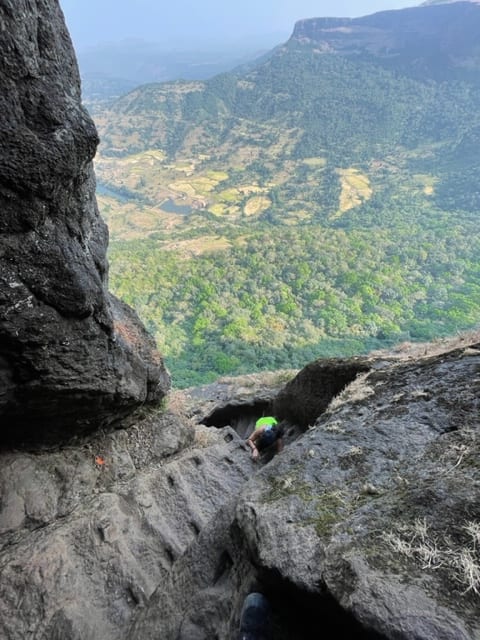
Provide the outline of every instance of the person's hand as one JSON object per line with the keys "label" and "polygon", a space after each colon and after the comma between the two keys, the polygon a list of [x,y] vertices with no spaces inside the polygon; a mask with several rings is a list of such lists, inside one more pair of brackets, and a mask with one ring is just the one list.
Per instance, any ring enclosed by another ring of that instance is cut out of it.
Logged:
{"label": "person's hand", "polygon": [[257,449],[254,449],[252,452],[252,458],[253,460],[257,460],[258,459],[259,453]]}

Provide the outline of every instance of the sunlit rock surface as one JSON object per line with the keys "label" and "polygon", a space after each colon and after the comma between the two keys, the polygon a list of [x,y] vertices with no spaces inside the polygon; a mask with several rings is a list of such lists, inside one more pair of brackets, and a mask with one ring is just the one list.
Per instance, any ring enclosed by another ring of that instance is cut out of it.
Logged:
{"label": "sunlit rock surface", "polygon": [[[272,629],[277,640],[305,640],[315,627],[327,638],[413,640],[478,640],[480,492],[478,473],[479,446],[480,344],[471,342],[457,349],[413,358],[378,356],[362,359],[362,371],[344,384],[306,428],[276,411],[286,426],[285,449],[268,463],[253,463],[243,435],[254,429],[254,406],[270,410],[288,396],[289,416],[296,406],[324,404],[321,379],[334,379],[336,363],[340,379],[358,366],[358,360],[318,360],[279,388],[279,377],[229,379],[201,388],[172,393],[165,408],[148,412],[129,428],[79,438],[76,443],[46,451],[5,451],[0,457],[0,636],[7,638],[81,638],[127,640],[235,638],[244,597],[252,590],[264,592],[273,609]],[[223,421],[229,410],[233,425],[212,423],[217,417]]]}

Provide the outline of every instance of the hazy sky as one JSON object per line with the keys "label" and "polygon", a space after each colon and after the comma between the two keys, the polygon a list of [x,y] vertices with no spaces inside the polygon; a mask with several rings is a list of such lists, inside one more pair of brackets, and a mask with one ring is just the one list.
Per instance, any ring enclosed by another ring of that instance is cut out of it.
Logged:
{"label": "hazy sky", "polygon": [[104,42],[114,42],[129,38],[140,38],[148,41],[164,43],[166,47],[171,46],[185,47],[189,43],[206,47],[218,43],[243,41],[263,35],[274,34],[289,36],[296,21],[303,18],[331,16],[354,17],[384,10],[397,9],[420,4],[420,0],[308,0],[60,0],[72,38],[77,49]]}

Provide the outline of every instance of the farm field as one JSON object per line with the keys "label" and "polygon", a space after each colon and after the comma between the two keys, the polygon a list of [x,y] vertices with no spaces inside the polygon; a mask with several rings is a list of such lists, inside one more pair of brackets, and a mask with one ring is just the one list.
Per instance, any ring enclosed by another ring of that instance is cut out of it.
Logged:
{"label": "farm field", "polygon": [[134,307],[155,337],[179,388],[209,381],[220,375],[299,367],[317,357],[355,354],[409,340],[424,341],[477,326],[480,321],[480,240],[477,232],[480,198],[477,183],[479,164],[476,142],[480,141],[480,82],[420,80],[369,59],[317,54],[315,46],[292,41],[247,72],[223,74],[204,82],[173,82],[137,88],[96,116],[102,143],[95,162],[100,208],[110,227],[110,281],[114,292]]}

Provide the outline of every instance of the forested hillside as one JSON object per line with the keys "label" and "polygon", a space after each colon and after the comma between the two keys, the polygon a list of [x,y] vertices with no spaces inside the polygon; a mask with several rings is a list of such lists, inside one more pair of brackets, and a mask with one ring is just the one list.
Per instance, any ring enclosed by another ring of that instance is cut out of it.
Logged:
{"label": "forested hillside", "polygon": [[[429,339],[477,325],[480,320],[480,242],[477,232],[480,205],[478,144],[480,136],[480,76],[476,45],[453,38],[449,22],[459,34],[462,19],[469,34],[475,19],[480,26],[480,7],[467,3],[409,10],[372,15],[374,26],[365,18],[338,25],[311,20],[296,26],[296,35],[252,68],[217,76],[206,82],[176,82],[144,86],[132,91],[96,118],[102,141],[96,164],[100,207],[111,228],[110,281],[116,293],[137,309],[158,342],[178,387],[213,379],[220,374],[299,366],[315,357],[356,353],[405,340]],[[443,52],[441,79],[429,53],[440,48]],[[411,39],[416,27],[419,40],[418,56],[412,61]],[[408,29],[408,56],[402,48],[404,28]],[[429,24],[430,51],[425,45],[424,24]],[[378,47],[388,41],[390,49]]]}

